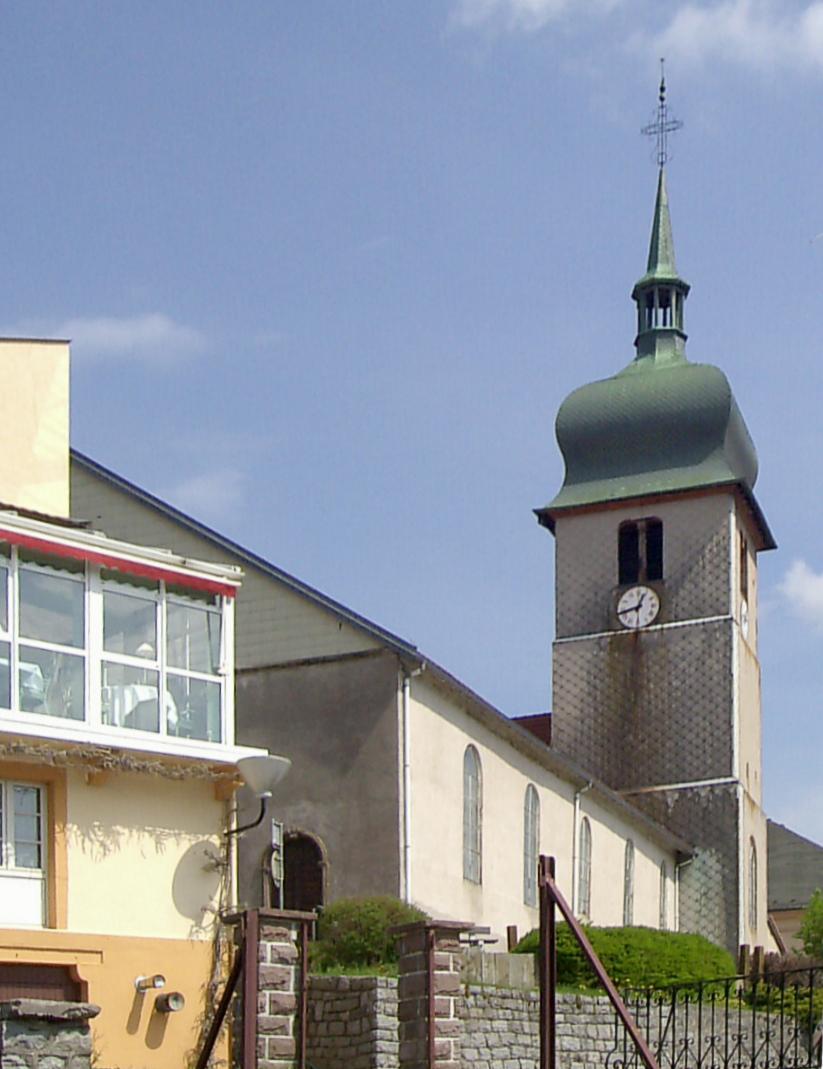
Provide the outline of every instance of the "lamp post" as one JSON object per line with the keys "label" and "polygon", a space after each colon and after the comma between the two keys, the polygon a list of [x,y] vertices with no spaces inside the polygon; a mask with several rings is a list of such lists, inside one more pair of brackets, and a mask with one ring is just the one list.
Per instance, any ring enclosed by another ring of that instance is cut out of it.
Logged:
{"label": "lamp post", "polygon": [[274,789],[285,776],[291,767],[291,760],[280,755],[260,754],[241,758],[236,762],[236,766],[245,784],[260,801],[260,810],[256,819],[246,824],[228,828],[225,834],[229,869],[229,880],[228,903],[229,909],[236,908],[238,884],[237,843],[241,834],[260,825],[264,819],[269,801]]}
{"label": "lamp post", "polygon": [[227,830],[227,836],[238,835],[259,825],[264,818],[269,800],[272,795],[274,787],[284,778],[291,766],[291,760],[283,756],[266,754],[267,755],[255,755],[242,758],[237,761],[237,768],[245,783],[260,800],[260,811],[258,817],[252,822]]}

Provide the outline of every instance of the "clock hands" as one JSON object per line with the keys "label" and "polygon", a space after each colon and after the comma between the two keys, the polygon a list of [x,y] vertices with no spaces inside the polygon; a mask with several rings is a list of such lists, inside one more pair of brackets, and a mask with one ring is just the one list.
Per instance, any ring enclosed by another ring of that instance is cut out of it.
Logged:
{"label": "clock hands", "polygon": [[640,610],[646,597],[646,591],[640,597],[639,601],[635,605],[622,609],[619,614],[621,616],[627,615],[633,612],[639,615]]}

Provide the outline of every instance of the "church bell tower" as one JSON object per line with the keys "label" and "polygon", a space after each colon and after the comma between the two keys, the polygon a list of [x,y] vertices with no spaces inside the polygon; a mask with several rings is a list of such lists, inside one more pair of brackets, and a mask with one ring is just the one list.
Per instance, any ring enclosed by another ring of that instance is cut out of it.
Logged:
{"label": "church bell tower", "polygon": [[[553,745],[696,847],[693,858],[679,869],[679,928],[700,932],[734,951],[740,943],[769,945],[766,907],[766,822],[761,807],[761,735],[760,672],[757,651],[757,554],[776,545],[754,495],[757,454],[725,374],[713,365],[689,362],[685,354],[684,305],[690,289],[676,268],[666,182],[665,85],[662,81],[657,125],[659,174],[647,268],[631,293],[637,308],[636,356],[617,375],[576,389],[560,407],[555,430],[566,468],[562,489],[536,516],[556,537],[556,635],[553,650]],[[597,843],[591,845],[596,872]]]}

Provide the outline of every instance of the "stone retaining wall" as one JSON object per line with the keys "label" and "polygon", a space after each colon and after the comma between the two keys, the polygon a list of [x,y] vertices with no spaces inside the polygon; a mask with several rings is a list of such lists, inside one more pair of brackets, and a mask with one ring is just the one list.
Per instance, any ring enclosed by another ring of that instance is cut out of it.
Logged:
{"label": "stone retaining wall", "polygon": [[[536,1069],[539,1061],[539,1036],[538,1031],[539,997],[536,992],[531,992],[470,986],[465,997],[463,1010],[464,1030],[462,1041],[462,1059],[465,1069]],[[613,1050],[615,1033],[613,1010],[607,998],[563,994],[557,996],[556,1015],[557,1037],[557,1061],[560,1069],[586,1069],[594,1065],[603,1066],[608,1053]]]}
{"label": "stone retaining wall", "polygon": [[398,1040],[397,979],[384,977],[311,976],[309,982],[309,1004],[307,1054],[309,1063],[317,1069],[394,1069],[398,1064]]}
{"label": "stone retaining wall", "polygon": [[89,1020],[99,1013],[99,1007],[90,1004],[31,999],[15,999],[0,1003],[0,1069],[89,1069],[92,1049]]}

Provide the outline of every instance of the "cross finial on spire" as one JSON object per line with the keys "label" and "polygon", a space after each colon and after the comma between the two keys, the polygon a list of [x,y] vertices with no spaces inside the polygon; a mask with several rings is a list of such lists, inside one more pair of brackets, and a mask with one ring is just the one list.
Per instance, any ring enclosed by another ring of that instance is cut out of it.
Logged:
{"label": "cross finial on spire", "polygon": [[657,150],[657,161],[660,168],[664,167],[668,160],[668,135],[682,128],[683,124],[680,120],[669,118],[666,97],[666,87],[664,65],[665,61],[662,57],[660,61],[661,73],[657,112],[655,120],[641,129],[643,135],[655,138]]}

